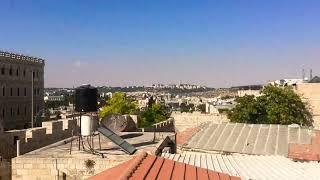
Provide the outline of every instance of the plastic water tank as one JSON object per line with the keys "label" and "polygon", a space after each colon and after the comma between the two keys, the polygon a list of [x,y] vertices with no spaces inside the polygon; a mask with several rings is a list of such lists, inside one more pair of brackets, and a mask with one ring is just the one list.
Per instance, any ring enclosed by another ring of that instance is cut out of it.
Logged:
{"label": "plastic water tank", "polygon": [[97,111],[97,104],[98,92],[97,88],[94,87],[90,85],[83,85],[75,89],[75,110],[78,112],[93,112]]}
{"label": "plastic water tank", "polygon": [[81,118],[81,135],[83,136],[87,136],[92,135],[92,133],[96,130],[98,122],[98,116],[96,115],[83,115]]}

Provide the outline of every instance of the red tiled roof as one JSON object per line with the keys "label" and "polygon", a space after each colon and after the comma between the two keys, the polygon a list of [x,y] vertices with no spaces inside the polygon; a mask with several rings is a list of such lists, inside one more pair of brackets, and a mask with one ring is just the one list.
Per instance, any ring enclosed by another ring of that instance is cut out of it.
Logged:
{"label": "red tiled roof", "polygon": [[181,180],[187,179],[194,180],[240,180],[239,177],[230,176],[226,174],[205,169],[189,165],[184,163],[178,162],[153,155],[149,155],[145,152],[140,152],[137,156],[130,160],[115,167],[111,168],[96,175],[90,178],[90,180],[104,180],[108,179],[119,180],[128,180],[126,179],[135,180],[145,179],[148,180],[160,179],[168,180],[166,179]]}
{"label": "red tiled roof", "polygon": [[176,137],[176,141],[177,145],[183,145],[190,140],[192,136],[201,130],[201,128],[197,127],[195,128],[190,128],[183,130],[185,131],[179,132],[177,133]]}

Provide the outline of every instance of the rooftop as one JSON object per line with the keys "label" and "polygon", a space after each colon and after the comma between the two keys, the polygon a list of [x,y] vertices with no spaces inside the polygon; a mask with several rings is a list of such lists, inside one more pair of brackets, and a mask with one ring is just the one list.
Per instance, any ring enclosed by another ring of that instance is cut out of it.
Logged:
{"label": "rooftop", "polygon": [[286,157],[273,155],[269,156],[254,155],[234,154],[219,154],[207,153],[189,152],[185,151],[180,154],[170,154],[168,153],[162,154],[162,157],[176,161],[188,164],[210,170],[222,173],[230,174],[232,176],[238,176],[245,180],[254,179],[271,179],[269,180],[278,179],[284,180],[286,179],[290,180],[295,179],[306,179],[310,180],[315,179],[319,179],[320,175],[320,164],[317,162],[295,162]]}
{"label": "rooftop", "polygon": [[[86,151],[83,151],[82,146],[80,150],[78,148],[78,138],[74,137],[72,142],[72,146],[70,140],[65,140],[39,149],[23,155],[24,158],[39,158],[43,157],[48,158],[79,158],[100,157],[98,156]],[[156,139],[157,140],[153,141],[154,133],[150,132],[122,132],[118,134],[125,140],[137,148],[137,150],[143,149],[145,151],[150,153],[154,152],[157,147],[157,143],[164,137],[168,135],[172,135],[172,133],[162,133],[160,138],[157,132]],[[107,158],[112,158],[119,159],[123,158],[125,159],[130,158],[130,155],[126,154],[120,147],[116,145],[104,136],[101,133],[100,137],[101,147],[101,151],[99,145],[99,138],[97,134],[93,139],[94,143],[94,149],[98,152],[102,154]],[[89,138],[83,136],[84,146],[87,150]],[[73,148],[70,155],[70,148]]]}
{"label": "rooftop", "polygon": [[200,131],[195,134],[189,141],[184,144],[183,148],[188,149],[203,151],[233,152],[247,154],[270,155],[279,155],[288,156],[288,148],[290,143],[307,144],[311,144],[311,139],[314,133],[313,129],[308,129],[297,127],[292,127],[283,125],[255,124],[231,123],[221,123],[223,124],[208,123],[207,125],[203,126]]}
{"label": "rooftop", "polygon": [[0,57],[2,57],[14,59],[25,61],[27,61],[31,62],[44,64],[45,60],[40,58],[28,56],[23,55],[9,52],[1,51],[0,49]]}
{"label": "rooftop", "polygon": [[90,180],[119,179],[165,179],[163,180],[171,179],[193,179],[204,180],[209,179],[218,180],[222,179],[235,180],[241,179],[238,177],[230,176],[230,175],[209,170],[184,163],[158,157],[153,155],[149,155],[144,152],[142,152],[134,158],[124,163],[113,168],[107,170],[90,178]]}

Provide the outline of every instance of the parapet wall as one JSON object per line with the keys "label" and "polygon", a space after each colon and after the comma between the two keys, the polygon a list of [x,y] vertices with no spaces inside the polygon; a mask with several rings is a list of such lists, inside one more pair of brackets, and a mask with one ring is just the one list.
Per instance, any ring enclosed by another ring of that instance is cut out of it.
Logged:
{"label": "parapet wall", "polygon": [[226,115],[220,114],[206,114],[198,112],[188,113],[173,112],[171,115],[172,118],[174,118],[175,125],[176,131],[182,131],[189,128],[194,128],[199,126],[204,123],[210,122],[217,123],[229,122],[230,121],[227,117]]}
{"label": "parapet wall", "polygon": [[62,120],[50,121],[42,123],[42,127],[31,128],[27,129],[6,131],[0,135],[0,156],[7,159],[15,157],[17,153],[16,149],[17,145],[16,142],[20,139],[20,155],[37,149],[59,141],[67,138],[72,136],[72,132],[74,135],[78,129],[77,126],[77,119],[64,119]]}

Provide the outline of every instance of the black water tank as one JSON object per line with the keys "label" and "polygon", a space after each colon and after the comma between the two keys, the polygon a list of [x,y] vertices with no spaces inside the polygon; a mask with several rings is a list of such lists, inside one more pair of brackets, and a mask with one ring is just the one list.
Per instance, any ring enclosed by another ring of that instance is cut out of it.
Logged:
{"label": "black water tank", "polygon": [[89,85],[83,85],[75,89],[75,111],[80,112],[93,112],[97,111],[97,102],[98,92],[97,88],[94,87]]}

